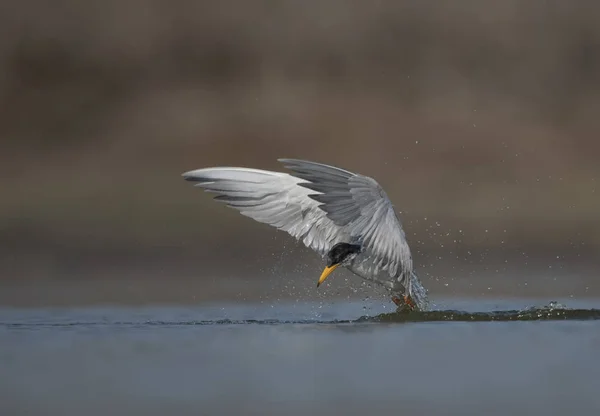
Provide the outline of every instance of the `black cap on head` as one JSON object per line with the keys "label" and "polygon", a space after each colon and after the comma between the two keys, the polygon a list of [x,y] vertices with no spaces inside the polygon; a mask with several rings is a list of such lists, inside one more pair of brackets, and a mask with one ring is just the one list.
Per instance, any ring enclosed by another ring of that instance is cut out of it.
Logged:
{"label": "black cap on head", "polygon": [[345,243],[341,242],[334,245],[330,250],[327,255],[327,266],[330,267],[333,265],[341,263],[350,255],[360,252],[361,246],[354,244]]}

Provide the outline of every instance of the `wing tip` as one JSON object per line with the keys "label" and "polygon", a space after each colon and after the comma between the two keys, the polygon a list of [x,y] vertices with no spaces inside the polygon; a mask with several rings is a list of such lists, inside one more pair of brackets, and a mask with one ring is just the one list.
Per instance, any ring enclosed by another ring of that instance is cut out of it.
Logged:
{"label": "wing tip", "polygon": [[290,158],[278,158],[277,161],[285,165],[300,165],[305,164],[309,165],[313,165],[330,166],[320,162],[304,159]]}
{"label": "wing tip", "polygon": [[335,172],[347,176],[356,176],[357,174],[353,172],[335,165],[314,161],[304,159],[286,158],[278,158],[277,160],[281,163],[287,168],[294,171],[298,171],[306,169],[323,169],[331,173]]}
{"label": "wing tip", "polygon": [[197,170],[192,170],[184,172],[181,174],[182,178],[186,181],[196,182],[202,180],[201,176],[199,175],[198,174],[201,169]]}
{"label": "wing tip", "polygon": [[306,162],[304,161],[299,159],[291,158],[278,158],[277,161],[283,164],[283,165],[287,167],[287,165],[294,165],[299,163]]}

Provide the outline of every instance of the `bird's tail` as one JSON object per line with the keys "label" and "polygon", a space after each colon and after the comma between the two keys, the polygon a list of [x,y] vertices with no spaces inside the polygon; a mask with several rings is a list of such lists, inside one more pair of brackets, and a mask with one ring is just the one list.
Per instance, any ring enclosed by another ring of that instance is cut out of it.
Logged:
{"label": "bird's tail", "polygon": [[428,294],[426,288],[422,284],[420,280],[414,271],[411,271],[409,283],[408,288],[408,293],[410,297],[416,305],[419,311],[426,311],[429,307]]}

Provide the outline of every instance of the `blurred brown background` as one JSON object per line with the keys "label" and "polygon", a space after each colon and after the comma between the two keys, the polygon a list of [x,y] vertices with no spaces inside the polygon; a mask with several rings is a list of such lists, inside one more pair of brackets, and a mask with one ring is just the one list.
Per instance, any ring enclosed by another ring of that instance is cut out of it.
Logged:
{"label": "blurred brown background", "polygon": [[600,164],[600,4],[593,1],[319,1],[90,1],[0,2],[0,189],[0,303],[21,305],[102,302],[184,302],[345,296],[349,284],[365,294],[358,280],[345,271],[316,294],[313,286],[322,265],[316,256],[284,234],[240,216],[182,180],[181,172],[201,167],[229,164],[279,170],[278,157],[305,158],[329,163],[372,176],[384,186],[401,215],[420,275],[434,296],[581,296],[599,294],[597,254],[600,248]]}

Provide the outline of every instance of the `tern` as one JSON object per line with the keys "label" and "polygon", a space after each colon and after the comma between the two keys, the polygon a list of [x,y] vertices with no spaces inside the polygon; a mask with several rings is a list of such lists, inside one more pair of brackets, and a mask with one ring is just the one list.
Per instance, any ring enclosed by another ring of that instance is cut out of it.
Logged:
{"label": "tern", "polygon": [[237,210],[243,215],[286,232],[320,255],[326,261],[326,265],[317,283],[318,288],[336,268],[343,267],[362,278],[384,287],[390,292],[392,301],[402,310],[426,310],[428,303],[427,292],[414,270],[411,252],[400,221],[385,191],[373,178],[321,163],[295,159],[277,159],[290,173],[242,167],[209,167],[189,171],[182,174],[183,178],[208,192],[216,193],[215,199]]}

